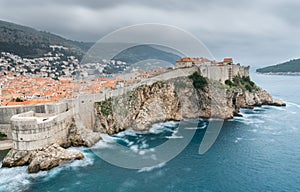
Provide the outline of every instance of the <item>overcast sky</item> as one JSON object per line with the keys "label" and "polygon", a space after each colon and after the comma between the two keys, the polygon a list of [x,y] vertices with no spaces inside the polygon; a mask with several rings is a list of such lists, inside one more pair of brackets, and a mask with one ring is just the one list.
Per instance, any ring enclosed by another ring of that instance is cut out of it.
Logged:
{"label": "overcast sky", "polygon": [[250,1],[232,0],[193,0],[189,1],[177,0],[136,0],[132,1],[112,0],[53,0],[49,1],[35,0],[0,0],[0,19],[16,23],[33,27],[37,29],[51,32],[73,40],[90,41],[96,41],[108,33],[125,26],[142,23],[157,23],[168,24],[176,26],[192,33],[203,42],[217,59],[225,57],[233,57],[235,61],[255,67],[273,64],[291,59],[300,57],[300,4],[299,0],[254,0]]}

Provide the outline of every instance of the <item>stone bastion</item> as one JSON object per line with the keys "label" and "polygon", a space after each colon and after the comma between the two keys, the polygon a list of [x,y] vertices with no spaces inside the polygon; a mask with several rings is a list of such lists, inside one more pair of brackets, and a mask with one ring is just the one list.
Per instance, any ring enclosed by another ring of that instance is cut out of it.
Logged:
{"label": "stone bastion", "polygon": [[13,144],[13,148],[19,150],[34,150],[47,145],[55,143],[60,144],[64,142],[67,137],[70,125],[71,125],[73,112],[70,110],[67,111],[59,114],[60,115],[56,115],[37,113],[31,111],[19,114],[12,116],[11,121],[12,136]]}

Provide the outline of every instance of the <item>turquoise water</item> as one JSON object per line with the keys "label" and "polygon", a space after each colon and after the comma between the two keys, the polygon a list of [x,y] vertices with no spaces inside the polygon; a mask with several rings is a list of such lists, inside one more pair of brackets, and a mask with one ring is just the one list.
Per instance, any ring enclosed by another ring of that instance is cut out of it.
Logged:
{"label": "turquoise water", "polygon": [[[196,133],[189,145],[175,158],[168,162],[157,167],[134,170],[117,167],[106,162],[93,153],[91,149],[86,148],[72,149],[82,151],[87,158],[64,165],[47,172],[41,172],[37,174],[30,175],[26,173],[26,167],[20,167],[9,169],[0,169],[0,191],[134,191],[202,191],[209,192],[226,191],[230,192],[239,191],[300,191],[300,99],[300,76],[268,76],[253,74],[252,79],[266,89],[276,98],[282,99],[288,103],[287,107],[274,107],[268,106],[258,107],[253,110],[242,110],[243,117],[239,117],[225,122],[220,134],[211,149],[203,155],[198,154],[199,146],[206,130],[206,121],[200,120]],[[114,141],[131,147],[135,146],[140,148],[158,145],[164,142],[178,130],[176,121],[153,126],[150,134],[135,133],[130,130],[110,138]],[[110,143],[103,141],[97,144],[94,148],[100,150],[109,147]],[[178,136],[170,139],[183,139]]]}

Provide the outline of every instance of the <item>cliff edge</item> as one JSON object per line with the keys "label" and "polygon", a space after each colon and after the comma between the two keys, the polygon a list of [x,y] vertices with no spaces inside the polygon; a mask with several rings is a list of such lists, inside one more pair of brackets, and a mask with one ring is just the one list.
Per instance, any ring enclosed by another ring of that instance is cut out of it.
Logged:
{"label": "cliff edge", "polygon": [[[13,116],[11,119],[13,135],[13,148],[7,155],[3,161],[2,167],[9,167],[25,165],[29,165],[28,172],[33,173],[43,170],[48,170],[58,165],[63,162],[83,158],[83,154],[79,152],[71,152],[63,148],[74,146],[85,146],[90,147],[100,139],[100,133],[114,134],[129,128],[140,131],[148,131],[152,124],[172,120],[179,121],[184,119],[201,118],[212,118],[229,119],[235,116],[240,116],[239,112],[241,108],[252,108],[256,106],[266,105],[285,106],[284,102],[274,100],[270,94],[255,84],[246,73],[240,73],[237,69],[235,77],[228,75],[229,79],[225,76],[219,77],[211,74],[205,75],[206,68],[193,67],[191,68],[174,70],[160,75],[150,79],[143,83],[137,84],[131,87],[112,91],[108,94],[102,95],[93,95],[86,100],[86,102],[78,100],[78,111],[76,114],[76,101],[71,104],[58,106],[60,111],[51,116],[43,114],[36,114],[32,111]],[[89,121],[85,124],[85,120],[90,120],[94,121]],[[246,70],[238,66],[242,71]],[[216,68],[220,71],[224,68]],[[211,68],[210,72],[215,72]],[[77,116],[82,116],[78,120]]]}

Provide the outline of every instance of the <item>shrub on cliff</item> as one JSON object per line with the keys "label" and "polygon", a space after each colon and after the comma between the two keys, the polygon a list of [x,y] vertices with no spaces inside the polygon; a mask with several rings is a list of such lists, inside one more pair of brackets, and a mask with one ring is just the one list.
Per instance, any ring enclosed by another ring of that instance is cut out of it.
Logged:
{"label": "shrub on cliff", "polygon": [[188,76],[190,80],[191,79],[193,81],[193,85],[195,89],[200,90],[202,90],[207,86],[208,82],[206,78],[200,75],[196,72],[195,71],[192,75]]}
{"label": "shrub on cliff", "polygon": [[96,102],[96,106],[97,104],[100,108],[101,113],[106,116],[111,115],[112,115],[112,99],[110,98],[103,101],[99,102]]}
{"label": "shrub on cliff", "polygon": [[253,81],[252,82],[249,76],[245,77],[235,76],[233,79],[233,81],[227,80],[226,79],[225,84],[229,86],[230,87],[235,87],[240,88],[244,90],[246,90],[250,92],[254,91],[252,90],[257,90],[258,88]]}
{"label": "shrub on cliff", "polygon": [[7,137],[7,135],[3,133],[0,132],[0,138]]}
{"label": "shrub on cliff", "polygon": [[234,83],[230,80],[229,79],[225,81],[225,84],[231,87],[235,86],[234,85]]}

